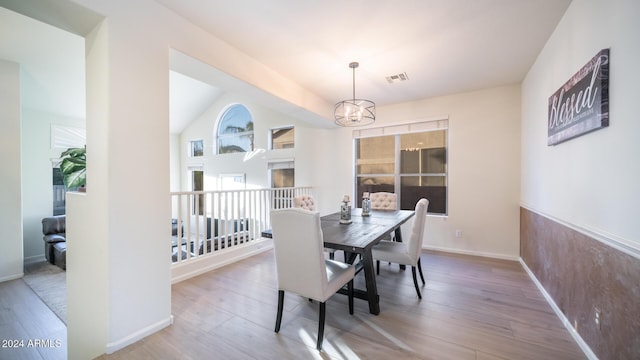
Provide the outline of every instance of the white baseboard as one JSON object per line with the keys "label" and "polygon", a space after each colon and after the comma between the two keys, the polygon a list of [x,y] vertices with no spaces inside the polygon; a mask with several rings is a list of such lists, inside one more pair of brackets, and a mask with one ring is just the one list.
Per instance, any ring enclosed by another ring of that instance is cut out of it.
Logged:
{"label": "white baseboard", "polygon": [[422,249],[431,250],[459,254],[475,256],[498,259],[514,261],[519,261],[519,256],[513,256],[502,254],[484,252],[464,250],[451,248],[441,247],[429,245],[424,245]]}
{"label": "white baseboard", "polygon": [[143,339],[144,338],[169,326],[173,323],[174,319],[172,314],[166,319],[162,320],[158,322],[131,334],[124,338],[117,341],[108,343],[106,347],[106,354],[111,354],[132,344]]}
{"label": "white baseboard", "polygon": [[589,360],[598,360],[598,357],[593,352],[585,341],[581,337],[569,320],[556,304],[552,297],[551,297],[543,286],[528,267],[522,258],[519,258],[519,262],[545,298],[563,324],[577,343]]}
{"label": "white baseboard", "polygon": [[24,258],[24,264],[26,265],[41,262],[46,261],[46,258],[44,254],[40,254],[42,255],[38,255]]}
{"label": "white baseboard", "polygon": [[24,275],[24,273],[19,273],[15,274],[9,275],[2,277],[0,277],[0,282],[3,282],[18,279],[23,277]]}

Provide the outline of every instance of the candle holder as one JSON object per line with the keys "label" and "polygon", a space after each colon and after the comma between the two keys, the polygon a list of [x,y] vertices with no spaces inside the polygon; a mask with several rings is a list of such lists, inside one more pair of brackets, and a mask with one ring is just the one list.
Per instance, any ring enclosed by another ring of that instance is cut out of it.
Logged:
{"label": "candle holder", "polygon": [[369,193],[364,191],[363,195],[362,204],[362,217],[366,217],[370,216],[371,206],[371,201],[369,197]]}
{"label": "candle holder", "polygon": [[349,204],[349,199],[348,195],[345,195],[341,205],[340,218],[340,223],[343,224],[350,224],[352,223],[351,216],[351,207]]}

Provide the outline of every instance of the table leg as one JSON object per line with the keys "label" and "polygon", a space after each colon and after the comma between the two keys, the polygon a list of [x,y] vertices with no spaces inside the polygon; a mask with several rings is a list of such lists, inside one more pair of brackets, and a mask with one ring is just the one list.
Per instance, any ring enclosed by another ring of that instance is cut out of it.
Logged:
{"label": "table leg", "polygon": [[371,249],[369,249],[362,254],[363,268],[365,279],[367,295],[369,306],[370,314],[378,315],[380,311],[379,304],[379,297],[377,291],[376,279],[375,277],[374,262],[372,256]]}
{"label": "table leg", "polygon": [[[402,242],[402,237],[401,228],[399,227],[395,229],[395,241],[398,242]],[[405,265],[401,265],[398,267],[402,270],[405,270],[406,266]]]}

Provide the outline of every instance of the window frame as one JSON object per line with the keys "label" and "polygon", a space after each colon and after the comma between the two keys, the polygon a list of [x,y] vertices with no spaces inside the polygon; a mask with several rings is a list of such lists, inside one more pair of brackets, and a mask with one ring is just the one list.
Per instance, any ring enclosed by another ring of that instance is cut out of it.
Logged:
{"label": "window frame", "polygon": [[268,161],[267,165],[268,173],[268,182],[270,188],[274,188],[273,179],[273,170],[285,170],[289,169],[293,170],[294,174],[293,181],[293,187],[295,187],[295,159],[281,159],[279,160],[272,160]]}
{"label": "window frame", "polygon": [[[189,185],[192,192],[200,191],[204,191],[204,183],[205,179],[204,164],[193,164],[189,165],[187,169],[189,181]],[[206,211],[205,206],[205,198],[204,194],[200,194],[202,195],[198,195],[199,199],[199,215],[204,215]],[[196,172],[201,173],[201,179],[202,183],[201,185],[202,189],[195,189],[196,177]],[[192,203],[190,211],[192,216],[197,214],[195,200],[195,194]]]}
{"label": "window frame", "polygon": [[[233,103],[226,106],[219,114],[216,123],[214,136],[215,142],[215,146],[213,150],[214,155],[220,155],[236,153],[249,153],[255,150],[255,145],[254,118],[248,106],[241,103]],[[243,107],[249,115],[252,126],[252,130],[235,133],[227,134],[220,134],[221,127],[226,119],[226,115],[233,109],[237,107]],[[226,138],[240,138],[244,136],[248,136],[250,140],[250,148],[244,151],[224,152],[220,152],[220,140]]]}
{"label": "window frame", "polygon": [[[203,139],[197,139],[193,140],[189,140],[189,157],[194,158],[199,158],[204,156],[204,148],[205,144]],[[198,141],[201,145],[201,155],[195,155],[195,148],[194,144],[198,143]]]}
{"label": "window frame", "polygon": [[[360,178],[367,177],[393,177],[393,183],[394,193],[398,194],[399,208],[401,199],[402,178],[414,176],[431,176],[444,177],[445,197],[445,206],[444,213],[427,212],[429,216],[447,217],[449,212],[449,154],[450,150],[448,117],[426,121],[404,123],[383,127],[369,128],[353,131],[353,167],[354,175],[353,192],[357,204],[362,200],[358,198],[358,183]],[[444,158],[445,162],[445,173],[401,173],[401,136],[406,134],[431,132],[433,131],[445,131],[445,154]],[[364,174],[360,175],[358,169],[358,153],[357,144],[359,139],[368,138],[384,137],[385,136],[394,136],[394,174]]]}
{"label": "window frame", "polygon": [[[274,127],[270,129],[269,134],[269,150],[277,150],[294,149],[295,147],[295,126],[291,125],[286,126]],[[274,132],[281,130],[292,130],[293,132],[293,139],[292,146],[288,147],[276,148],[274,146]]]}

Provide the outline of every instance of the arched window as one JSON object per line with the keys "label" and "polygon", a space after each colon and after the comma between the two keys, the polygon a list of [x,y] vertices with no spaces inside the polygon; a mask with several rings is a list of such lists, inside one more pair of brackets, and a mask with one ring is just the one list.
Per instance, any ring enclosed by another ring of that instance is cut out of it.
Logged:
{"label": "arched window", "polygon": [[253,122],[252,117],[249,111],[244,105],[239,104],[235,104],[226,108],[222,114],[218,123],[217,134],[217,153],[220,154],[240,152],[249,152],[254,150],[254,143]]}

